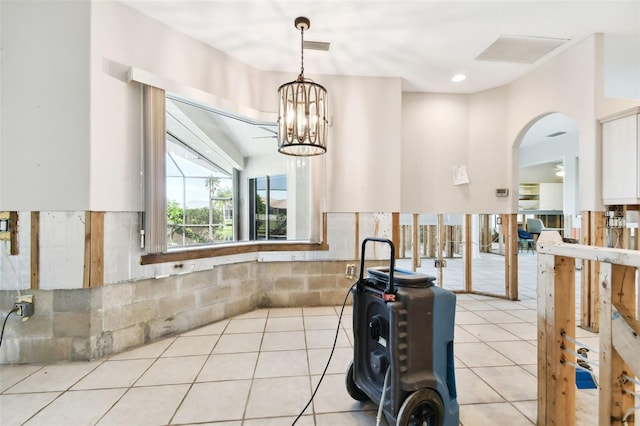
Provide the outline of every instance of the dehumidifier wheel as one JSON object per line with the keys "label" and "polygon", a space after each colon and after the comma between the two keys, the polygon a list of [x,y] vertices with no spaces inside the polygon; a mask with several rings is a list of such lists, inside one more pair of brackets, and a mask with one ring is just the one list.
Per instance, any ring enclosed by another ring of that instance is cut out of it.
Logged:
{"label": "dehumidifier wheel", "polygon": [[421,389],[407,396],[398,413],[396,426],[440,426],[444,423],[444,406],[437,392],[431,389]]}
{"label": "dehumidifier wheel", "polygon": [[346,387],[347,391],[352,398],[358,401],[365,401],[369,400],[368,396],[358,387],[354,380],[354,371],[353,362],[351,362],[347,371],[346,378]]}

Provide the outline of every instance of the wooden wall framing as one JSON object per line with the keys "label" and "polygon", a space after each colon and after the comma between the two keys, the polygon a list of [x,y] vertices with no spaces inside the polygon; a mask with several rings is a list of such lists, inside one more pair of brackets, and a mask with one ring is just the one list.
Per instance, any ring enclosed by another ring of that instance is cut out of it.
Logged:
{"label": "wooden wall framing", "polygon": [[31,212],[30,225],[30,288],[34,290],[39,289],[39,264],[40,252],[39,248],[40,218],[40,212],[36,211]]}
{"label": "wooden wall framing", "polygon": [[104,285],[104,212],[87,211],[85,214],[85,241],[84,260],[83,283],[83,288],[97,287]]}
{"label": "wooden wall framing", "polygon": [[[599,286],[600,262],[589,260],[582,260],[581,279],[581,297],[580,301],[581,327],[597,333],[599,329],[600,308],[599,299]],[[604,247],[605,231],[605,213],[601,211],[583,211],[582,215],[580,244],[600,247]]]}

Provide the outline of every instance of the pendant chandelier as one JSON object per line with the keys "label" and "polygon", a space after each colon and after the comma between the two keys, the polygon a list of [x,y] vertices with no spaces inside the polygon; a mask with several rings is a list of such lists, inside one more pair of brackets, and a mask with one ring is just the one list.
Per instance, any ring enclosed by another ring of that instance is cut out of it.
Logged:
{"label": "pendant chandelier", "polygon": [[279,104],[278,127],[278,151],[284,154],[296,156],[312,156],[326,153],[328,118],[327,90],[322,86],[304,77],[304,31],[310,28],[310,20],[304,17],[297,17],[295,21],[295,27],[301,31],[301,70],[297,80],[281,85],[278,90]]}

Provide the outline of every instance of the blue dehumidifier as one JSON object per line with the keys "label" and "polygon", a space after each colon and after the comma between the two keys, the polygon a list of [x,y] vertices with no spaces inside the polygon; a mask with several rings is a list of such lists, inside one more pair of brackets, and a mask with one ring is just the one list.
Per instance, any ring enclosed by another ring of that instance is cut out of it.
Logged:
{"label": "blue dehumidifier", "polygon": [[[346,374],[346,388],[351,397],[360,401],[370,400],[381,406],[387,422],[391,425],[403,426],[410,425],[459,426],[459,409],[456,394],[453,348],[456,295],[433,284],[436,277],[395,269],[395,250],[392,242],[386,239],[366,238],[362,244],[359,278],[352,291],[353,305],[354,358]],[[389,267],[368,268],[368,277],[363,277],[366,242],[388,243],[391,250]]]}

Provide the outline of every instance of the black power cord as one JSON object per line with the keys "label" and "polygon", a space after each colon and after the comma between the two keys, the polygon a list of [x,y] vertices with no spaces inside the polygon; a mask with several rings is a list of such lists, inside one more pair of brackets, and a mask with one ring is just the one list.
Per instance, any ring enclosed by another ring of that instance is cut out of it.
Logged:
{"label": "black power cord", "polygon": [[0,346],[1,348],[2,340],[3,336],[7,320],[11,314],[18,311],[18,307],[13,306],[15,307],[9,311],[3,323],[2,330],[0,334]]}
{"label": "black power cord", "polygon": [[341,325],[341,321],[346,304],[349,296],[353,288],[356,286],[357,282],[348,289],[347,293],[344,298],[338,320],[338,323],[334,340],[332,348],[327,362],[323,372],[317,384],[315,389],[308,402],[295,419],[292,424],[292,426],[297,422],[309,406],[313,400],[324,378],[327,371],[336,347],[338,337]]}

